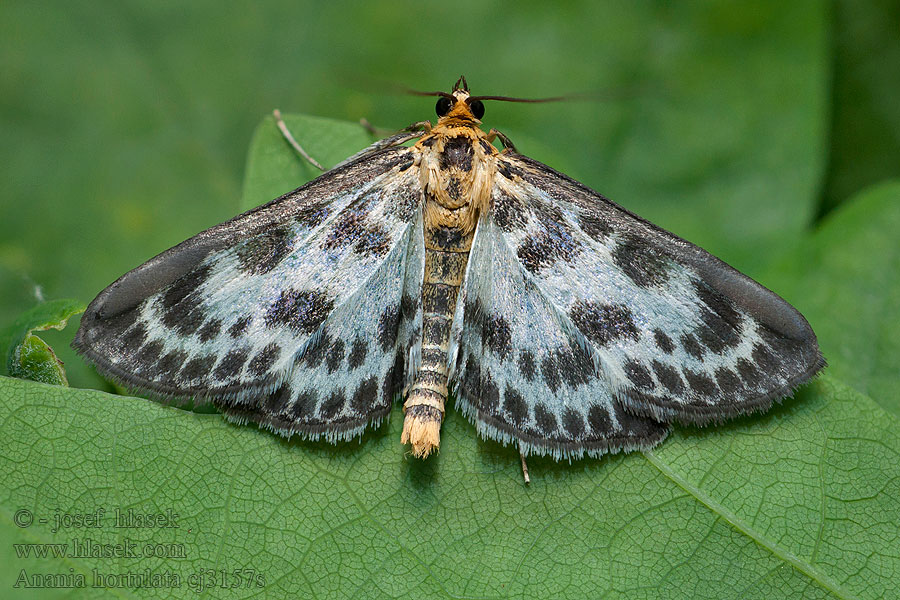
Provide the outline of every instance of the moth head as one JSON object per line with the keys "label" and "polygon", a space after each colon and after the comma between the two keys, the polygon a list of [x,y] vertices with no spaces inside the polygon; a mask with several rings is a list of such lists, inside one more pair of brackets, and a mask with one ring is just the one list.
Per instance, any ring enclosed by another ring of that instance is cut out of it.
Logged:
{"label": "moth head", "polygon": [[438,96],[435,109],[439,118],[460,121],[480,122],[485,113],[484,100],[493,100],[509,102],[536,103],[561,101],[575,98],[575,96],[530,99],[505,96],[471,96],[465,76],[461,76],[454,85],[451,92],[436,91],[432,92],[425,91],[407,90],[408,93],[426,96]]}
{"label": "moth head", "polygon": [[435,107],[438,117],[456,119],[480,121],[485,111],[483,102],[479,99],[471,97],[465,77],[461,76],[454,85],[451,93],[441,92],[436,93],[439,97]]}

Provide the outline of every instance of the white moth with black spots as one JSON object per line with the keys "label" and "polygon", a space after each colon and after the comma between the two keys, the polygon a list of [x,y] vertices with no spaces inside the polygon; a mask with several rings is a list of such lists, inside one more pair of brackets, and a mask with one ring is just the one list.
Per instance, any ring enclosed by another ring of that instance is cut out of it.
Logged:
{"label": "white moth with black spots", "polygon": [[[387,418],[396,399],[405,398],[402,439],[421,458],[437,449],[447,396],[453,389],[460,409],[485,437],[517,445],[520,452],[569,459],[651,447],[662,441],[673,423],[704,425],[767,409],[825,366],[814,334],[803,316],[783,299],[696,246],[649,223],[553,169],[519,154],[502,134],[480,130],[484,99],[510,99],[471,96],[463,77],[450,93],[436,92],[438,124],[422,122],[363,151],[291,193],[201,233],[126,274],[101,293],[88,307],[73,345],[103,373],[125,385],[168,399],[208,399],[235,422],[253,421],[280,434],[335,442],[352,438]],[[505,147],[501,152],[491,144],[498,136]]]}

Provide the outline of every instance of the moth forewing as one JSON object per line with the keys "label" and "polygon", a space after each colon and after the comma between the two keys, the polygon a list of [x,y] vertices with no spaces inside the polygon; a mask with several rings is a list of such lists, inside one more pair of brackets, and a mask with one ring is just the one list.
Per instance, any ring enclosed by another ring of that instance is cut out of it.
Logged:
{"label": "moth forewing", "polygon": [[[485,437],[517,445],[522,457],[532,453],[570,459],[655,446],[675,422],[705,425],[770,407],[825,366],[813,332],[802,315],[780,297],[697,247],[653,225],[566,176],[516,152],[503,135],[480,129],[484,106],[461,79],[451,93],[437,92],[438,124],[421,123],[375,144],[291,193],[201,233],[119,278],[89,305],[73,345],[104,374],[132,388],[170,399],[196,397],[210,400],[231,420],[255,422],[280,434],[335,442],[351,439],[389,416],[394,400],[402,396],[405,416],[401,439],[423,458],[437,450],[449,387],[454,389],[458,406]],[[491,143],[497,136],[507,146],[501,153]],[[411,148],[400,144],[419,138]]]}

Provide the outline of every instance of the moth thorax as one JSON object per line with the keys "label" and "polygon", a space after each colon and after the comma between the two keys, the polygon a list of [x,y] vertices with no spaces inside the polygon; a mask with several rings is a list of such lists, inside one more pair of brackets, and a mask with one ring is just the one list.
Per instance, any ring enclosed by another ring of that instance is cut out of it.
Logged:
{"label": "moth thorax", "polygon": [[422,395],[413,390],[404,406],[405,415],[401,439],[402,444],[410,444],[413,455],[417,458],[424,458],[438,449],[440,442],[440,429],[444,413],[443,400],[435,394]]}

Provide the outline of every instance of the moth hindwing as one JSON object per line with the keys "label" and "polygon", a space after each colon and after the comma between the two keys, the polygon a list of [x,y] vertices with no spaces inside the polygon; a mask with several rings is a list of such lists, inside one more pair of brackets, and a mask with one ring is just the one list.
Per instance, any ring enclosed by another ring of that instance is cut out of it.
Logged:
{"label": "moth hindwing", "polygon": [[[193,237],[119,278],[89,305],[73,345],[104,374],[123,384],[168,399],[207,398],[232,420],[255,422],[285,436],[346,441],[388,417],[395,399],[402,397],[405,416],[401,439],[421,458],[436,450],[449,392],[483,437],[516,444],[523,455],[547,454],[559,459],[652,447],[664,438],[673,422],[706,425],[768,408],[825,366],[813,332],[800,313],[775,294],[694,245],[639,218],[574,180],[516,152],[503,135],[480,129],[484,97],[471,96],[463,78],[450,93],[436,92],[438,121],[381,141],[294,191]],[[501,152],[492,143],[498,136],[506,147]]]}

